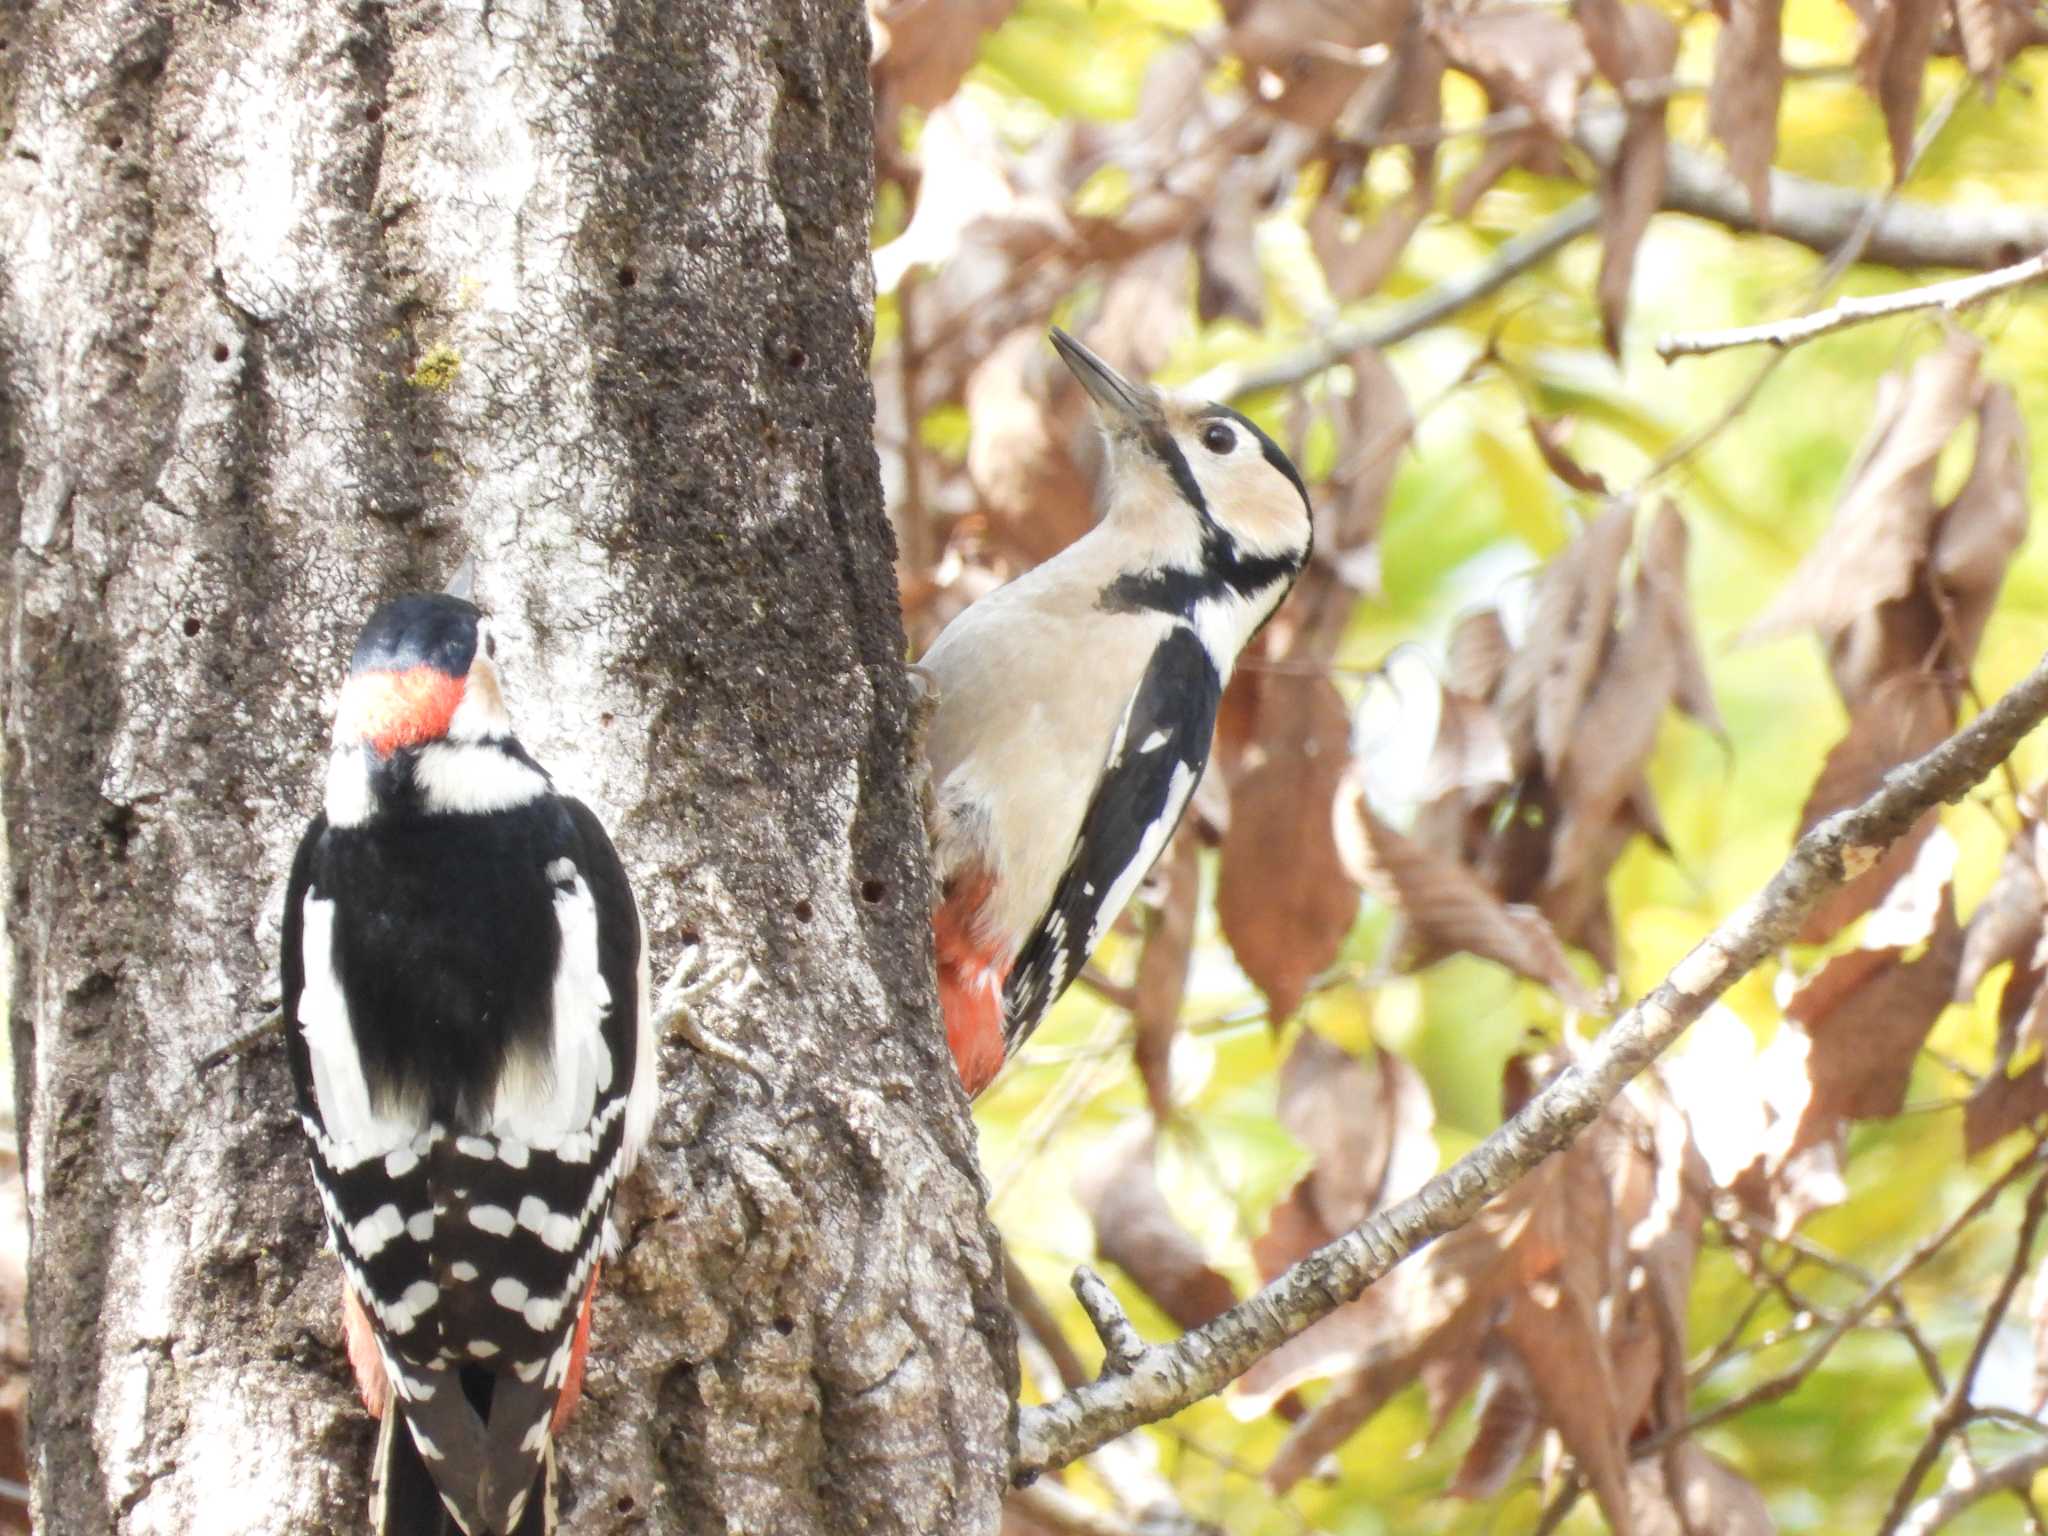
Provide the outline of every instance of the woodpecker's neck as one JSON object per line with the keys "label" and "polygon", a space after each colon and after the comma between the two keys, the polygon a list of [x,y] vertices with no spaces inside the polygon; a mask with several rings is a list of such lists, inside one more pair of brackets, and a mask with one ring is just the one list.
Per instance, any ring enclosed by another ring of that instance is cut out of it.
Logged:
{"label": "woodpecker's neck", "polygon": [[1203,528],[1199,546],[1161,549],[1153,563],[1136,567],[1126,564],[1101,586],[1097,603],[1105,612],[1160,613],[1193,629],[1222,677],[1228,679],[1237,655],[1285,598],[1305,560],[1306,552],[1275,555],[1247,552],[1212,522]]}
{"label": "woodpecker's neck", "polygon": [[378,819],[423,815],[480,815],[512,810],[536,801],[552,790],[550,778],[510,735],[480,740],[443,739],[383,755],[364,743],[337,743],[331,751],[326,782],[325,810],[330,826],[360,826]]}

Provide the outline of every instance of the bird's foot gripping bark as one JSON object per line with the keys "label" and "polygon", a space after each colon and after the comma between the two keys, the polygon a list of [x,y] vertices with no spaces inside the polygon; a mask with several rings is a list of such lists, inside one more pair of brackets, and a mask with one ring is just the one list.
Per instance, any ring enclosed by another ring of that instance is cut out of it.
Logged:
{"label": "bird's foot gripping bark", "polygon": [[762,979],[752,963],[741,955],[714,960],[705,945],[691,947],[662,987],[654,1009],[657,1036],[681,1038],[704,1055],[741,1067],[767,1092],[771,1091],[767,1079],[740,1048],[705,1027],[703,1003],[722,996],[730,1007],[739,1007]]}

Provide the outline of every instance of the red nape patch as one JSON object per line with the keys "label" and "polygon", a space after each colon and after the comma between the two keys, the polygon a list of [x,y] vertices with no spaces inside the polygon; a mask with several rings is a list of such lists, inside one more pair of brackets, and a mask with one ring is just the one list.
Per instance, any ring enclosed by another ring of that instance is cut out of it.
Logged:
{"label": "red nape patch", "polygon": [[339,737],[361,739],[383,756],[441,738],[464,695],[465,681],[425,665],[398,671],[369,671],[352,676],[343,688],[336,726]]}
{"label": "red nape patch", "polygon": [[988,945],[975,937],[976,918],[992,888],[993,878],[984,873],[948,882],[947,894],[933,917],[940,1001],[950,1047],[963,1085],[972,1099],[992,1082],[1004,1061],[1002,988],[1008,970]]}
{"label": "red nape patch", "polygon": [[388,1380],[372,1327],[354,1291],[345,1277],[342,1283],[342,1305],[345,1339],[349,1356],[365,1407],[374,1419],[381,1419],[389,1393]]}
{"label": "red nape patch", "polygon": [[594,1263],[590,1279],[586,1287],[572,1344],[570,1359],[550,1424],[550,1434],[559,1435],[571,1418],[580,1400],[590,1333],[594,1296],[602,1266]]}

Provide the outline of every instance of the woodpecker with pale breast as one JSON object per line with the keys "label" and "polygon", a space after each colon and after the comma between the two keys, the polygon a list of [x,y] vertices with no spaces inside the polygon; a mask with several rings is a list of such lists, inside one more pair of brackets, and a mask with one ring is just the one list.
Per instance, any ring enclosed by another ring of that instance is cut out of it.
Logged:
{"label": "woodpecker with pale breast", "polygon": [[1056,328],[1051,342],[1093,400],[1108,446],[1101,521],[1063,552],[969,606],[946,627],[921,662],[938,691],[926,743],[933,795],[933,851],[940,896],[934,922],[940,994],[951,1050],[969,1095],[979,1093],[1072,981],[1097,942],[1136,890],[1181,819],[1209,756],[1219,700],[1241,650],[1281,603],[1311,553],[1311,514],[1305,483],[1286,455],[1255,423],[1225,405],[1167,395],[1123,378],[1086,347]]}
{"label": "woodpecker with pale breast", "polygon": [[655,1105],[655,1064],[641,928],[632,892],[612,842],[589,809],[560,793],[511,732],[487,619],[462,596],[417,593],[388,601],[371,615],[355,648],[333,729],[324,805],[300,843],[287,890],[281,961],[288,1051],[315,1184],[342,1264],[344,1332],[365,1405],[379,1420],[371,1527],[380,1536],[543,1536],[554,1529],[553,1440],[579,1397],[599,1262],[611,1244],[611,1197],[647,1139]]}

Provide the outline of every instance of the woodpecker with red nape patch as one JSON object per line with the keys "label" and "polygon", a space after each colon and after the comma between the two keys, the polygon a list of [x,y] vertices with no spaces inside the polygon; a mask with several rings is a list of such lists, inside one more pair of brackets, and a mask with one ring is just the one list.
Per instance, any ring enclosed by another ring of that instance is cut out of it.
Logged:
{"label": "woodpecker with red nape patch", "polygon": [[301,840],[287,890],[281,961],[288,1051],[314,1179],[342,1265],[345,1336],[366,1407],[380,1420],[371,1520],[377,1536],[544,1536],[554,1530],[553,1440],[578,1400],[599,1263],[615,1242],[608,1217],[614,1191],[647,1139],[655,1106],[655,1057],[641,927],[632,891],[610,839],[589,809],[560,793],[511,732],[486,617],[462,596],[417,593],[392,599],[372,613],[356,645],[334,725],[324,807]]}
{"label": "woodpecker with red nape patch", "polygon": [[940,994],[950,1046],[969,1095],[980,1092],[1068,986],[1164,848],[1206,766],[1221,692],[1241,651],[1285,597],[1312,551],[1310,504],[1300,473],[1266,433],[1228,405],[1171,396],[1125,380],[1086,347],[1056,328],[1051,342],[1093,400],[1108,446],[1103,518],[1066,550],[968,607],[947,626],[921,662],[939,692],[925,743],[934,803],[932,849],[941,898],[934,920]]}

